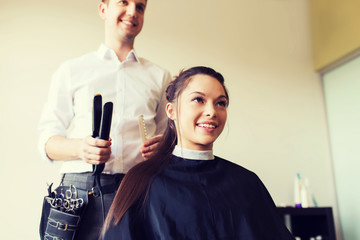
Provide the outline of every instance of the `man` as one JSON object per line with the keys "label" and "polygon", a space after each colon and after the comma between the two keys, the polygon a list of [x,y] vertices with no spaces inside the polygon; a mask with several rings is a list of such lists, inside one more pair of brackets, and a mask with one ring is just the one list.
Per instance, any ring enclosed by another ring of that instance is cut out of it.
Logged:
{"label": "man", "polygon": [[[165,89],[171,77],[168,72],[146,60],[138,57],[133,50],[135,39],[142,29],[147,0],[103,0],[99,6],[99,14],[105,24],[105,43],[100,46],[97,52],[92,52],[78,58],[67,61],[57,70],[52,79],[48,100],[43,111],[39,125],[39,147],[43,157],[55,161],[64,161],[60,172],[64,174],[62,181],[64,185],[74,185],[78,188],[91,189],[94,183],[92,176],[92,165],[106,164],[101,177],[101,185],[112,185],[115,191],[104,193],[105,215],[115,195],[116,190],[124,174],[135,164],[148,158],[157,144],[166,122],[165,111]],[[110,101],[114,103],[110,140],[95,139],[90,136],[92,129],[92,110],[93,96],[97,94],[101,94],[103,103]],[[83,217],[77,239],[98,239],[103,222],[103,216],[100,198],[90,195],[89,204]],[[138,124],[138,115],[144,115],[148,136],[157,136],[147,140],[142,146]]]}

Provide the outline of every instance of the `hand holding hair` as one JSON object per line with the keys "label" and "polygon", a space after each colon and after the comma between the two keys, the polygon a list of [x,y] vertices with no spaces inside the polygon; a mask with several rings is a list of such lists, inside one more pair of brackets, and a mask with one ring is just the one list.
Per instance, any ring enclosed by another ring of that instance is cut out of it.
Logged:
{"label": "hand holding hair", "polygon": [[140,148],[140,153],[141,151],[142,157],[146,160],[147,160],[151,158],[155,152],[158,146],[159,146],[159,142],[161,141],[162,137],[162,135],[158,135],[158,136],[153,137],[146,140]]}

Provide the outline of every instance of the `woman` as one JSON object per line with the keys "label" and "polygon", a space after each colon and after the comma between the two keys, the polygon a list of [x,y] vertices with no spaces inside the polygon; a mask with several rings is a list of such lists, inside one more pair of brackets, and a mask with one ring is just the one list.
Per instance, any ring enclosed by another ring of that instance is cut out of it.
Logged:
{"label": "woman", "polygon": [[166,131],[156,154],[148,160],[133,167],[126,175],[118,191],[106,220],[103,233],[104,240],[115,239],[164,239],[168,240],[179,239],[202,239],[206,240],[217,239],[272,239],[277,240],[293,238],[279,218],[274,204],[267,190],[258,177],[252,172],[242,167],[213,155],[212,150],[214,142],[221,133],[226,122],[229,99],[222,75],[209,68],[203,67],[194,67],[183,72],[169,85],[166,92],[168,103],[166,107],[166,112],[169,119]]}

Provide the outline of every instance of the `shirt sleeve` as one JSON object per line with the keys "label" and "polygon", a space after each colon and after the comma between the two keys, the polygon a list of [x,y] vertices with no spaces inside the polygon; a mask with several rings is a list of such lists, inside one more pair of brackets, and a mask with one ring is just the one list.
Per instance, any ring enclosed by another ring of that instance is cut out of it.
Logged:
{"label": "shirt sleeve", "polygon": [[40,153],[42,159],[46,159],[51,160],[47,155],[45,149],[45,145],[50,137],[57,135],[66,136],[66,131],[69,126],[74,115],[73,108],[73,99],[71,91],[70,82],[70,72],[68,64],[63,64],[54,74],[51,80],[50,88],[48,94],[48,98],[44,106],[40,119],[38,126],[38,146]]}
{"label": "shirt sleeve", "polygon": [[160,102],[157,108],[156,116],[155,121],[157,126],[156,131],[156,135],[163,134],[165,130],[167,123],[167,118],[165,109],[167,102],[166,95],[166,91],[167,87],[171,80],[171,76],[169,72],[167,71],[166,71],[163,77],[163,82],[161,91],[161,95]]}

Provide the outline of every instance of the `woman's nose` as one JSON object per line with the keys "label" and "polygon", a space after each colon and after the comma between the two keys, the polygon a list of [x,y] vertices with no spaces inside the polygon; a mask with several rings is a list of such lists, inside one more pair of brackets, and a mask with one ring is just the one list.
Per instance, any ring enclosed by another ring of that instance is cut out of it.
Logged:
{"label": "woman's nose", "polygon": [[208,103],[207,105],[206,103],[206,107],[205,112],[206,116],[213,117],[217,116],[216,115],[216,111],[215,107],[212,103]]}

